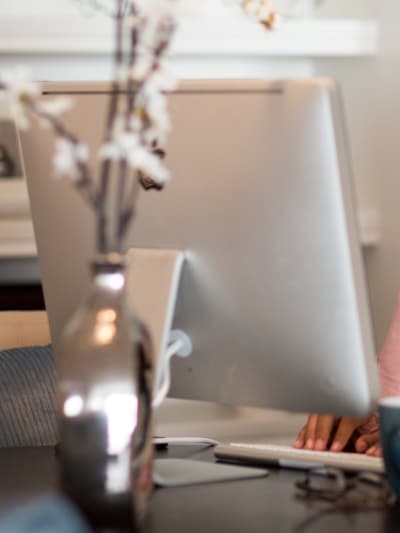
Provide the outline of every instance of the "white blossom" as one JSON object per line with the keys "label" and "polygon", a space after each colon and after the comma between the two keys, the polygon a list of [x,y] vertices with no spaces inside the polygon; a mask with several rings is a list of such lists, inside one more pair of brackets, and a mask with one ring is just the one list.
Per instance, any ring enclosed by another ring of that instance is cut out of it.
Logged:
{"label": "white blossom", "polygon": [[149,176],[155,181],[160,184],[164,183],[169,178],[169,173],[160,159],[157,155],[153,153],[150,143],[145,145],[141,137],[143,134],[143,127],[140,121],[135,118],[135,131],[126,130],[124,117],[119,115],[114,122],[112,133],[112,137],[110,141],[102,145],[99,151],[99,155],[101,159],[109,159],[114,161],[125,160],[134,171],[140,171]]}
{"label": "white blossom", "polygon": [[3,86],[0,92],[0,98],[5,101],[10,114],[15,121],[18,127],[25,130],[29,125],[29,121],[27,115],[26,102],[29,100],[34,101],[40,96],[41,92],[40,85],[32,81],[28,69],[20,67],[10,70],[6,70],[0,73],[0,86]]}
{"label": "white blossom", "polygon": [[159,156],[148,149],[143,147],[139,147],[129,155],[128,162],[133,169],[141,171],[144,174],[152,178],[152,180],[161,185],[165,183],[169,178],[169,173]]}
{"label": "white blossom", "polygon": [[159,91],[171,91],[176,89],[178,85],[177,79],[173,74],[171,70],[164,64],[166,63],[159,62],[157,70],[153,73],[151,82],[158,87]]}
{"label": "white blossom", "polygon": [[59,117],[66,111],[73,107],[73,100],[70,98],[64,96],[60,96],[47,101],[40,102],[38,105],[38,109],[43,112],[47,114],[55,117]]}
{"label": "white blossom", "polygon": [[280,19],[275,10],[273,5],[271,1],[265,0],[241,0],[242,7],[247,14],[262,24],[269,28],[275,27],[279,23]]}
{"label": "white blossom", "polygon": [[133,80],[142,83],[145,81],[151,70],[153,62],[153,58],[151,54],[141,51],[134,65],[131,69],[130,73]]}
{"label": "white blossom", "polygon": [[139,17],[146,17],[154,19],[164,17],[174,17],[176,13],[176,0],[136,0],[135,5],[137,9]]}
{"label": "white blossom", "polygon": [[170,119],[168,111],[166,96],[155,89],[148,84],[147,83],[145,92],[146,98],[145,103],[147,115],[150,120],[150,128],[159,133],[154,136],[158,136],[163,139],[170,129]]}
{"label": "white blossom", "polygon": [[129,152],[135,149],[139,144],[139,137],[137,133],[126,129],[126,119],[123,114],[118,114],[114,119],[111,131],[111,136],[110,140],[102,145],[99,150],[99,155],[101,159],[107,159],[116,160],[127,159]]}
{"label": "white blossom", "polygon": [[168,45],[174,29],[176,20],[176,2],[173,0],[140,0],[134,3],[137,9],[137,16],[130,20],[137,32],[137,49],[139,61],[143,64],[136,65],[135,71],[136,79],[143,79],[143,71],[150,71],[144,68],[143,63],[153,64],[155,51]]}
{"label": "white blossom", "polygon": [[102,145],[100,149],[99,154],[102,159],[121,160],[125,159],[128,160],[129,154],[134,151],[140,146],[137,135],[133,133],[128,132],[124,132],[110,141]]}
{"label": "white blossom", "polygon": [[89,154],[87,145],[80,143],[76,143],[68,139],[62,137],[58,137],[55,142],[55,151],[53,161],[54,172],[56,176],[69,178],[73,181],[79,180],[80,174],[79,165],[88,161]]}
{"label": "white blossom", "polygon": [[259,10],[259,2],[257,1],[253,1],[249,0],[243,4],[245,12],[249,15],[253,17],[257,17]]}
{"label": "white blossom", "polygon": [[176,88],[177,82],[175,78],[171,75],[167,69],[160,65],[149,78],[144,85],[140,96],[141,100],[141,105],[144,107],[147,118],[150,122],[144,134],[145,141],[150,144],[155,140],[162,144],[166,142],[166,136],[171,128],[170,118],[168,110],[168,101],[165,92],[169,92]]}

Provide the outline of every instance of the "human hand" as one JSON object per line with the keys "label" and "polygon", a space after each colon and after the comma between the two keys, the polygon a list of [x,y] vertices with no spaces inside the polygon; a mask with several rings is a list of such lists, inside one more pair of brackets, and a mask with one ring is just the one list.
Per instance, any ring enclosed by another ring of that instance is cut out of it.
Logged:
{"label": "human hand", "polygon": [[353,451],[359,453],[364,453],[371,456],[381,456],[381,449],[379,441],[379,432],[376,414],[366,418],[339,418],[328,415],[324,415],[310,414],[304,427],[300,431],[294,444],[295,448],[302,448],[319,451],[328,450],[336,452],[342,451],[351,444]]}

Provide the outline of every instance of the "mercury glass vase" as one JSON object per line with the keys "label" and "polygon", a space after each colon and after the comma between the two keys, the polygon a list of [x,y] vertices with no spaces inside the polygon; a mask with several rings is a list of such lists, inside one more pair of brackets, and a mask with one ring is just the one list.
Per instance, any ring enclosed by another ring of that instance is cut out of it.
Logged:
{"label": "mercury glass vase", "polygon": [[129,312],[125,299],[125,260],[120,254],[114,253],[98,257],[92,262],[90,288],[85,299],[65,328],[58,348],[58,400],[60,443],[59,469],[61,486],[64,492],[74,500],[91,521],[114,526],[118,524],[127,524],[135,531],[145,514],[148,500],[152,487],[151,395],[153,382],[151,344],[146,328]]}

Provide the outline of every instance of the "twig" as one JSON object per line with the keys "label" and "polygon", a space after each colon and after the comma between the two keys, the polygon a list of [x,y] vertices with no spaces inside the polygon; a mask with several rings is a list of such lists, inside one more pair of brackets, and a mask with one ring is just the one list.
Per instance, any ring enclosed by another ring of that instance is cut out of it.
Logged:
{"label": "twig", "polygon": [[[79,145],[79,141],[77,137],[69,131],[67,129],[63,123],[55,116],[40,109],[33,100],[26,96],[24,104],[27,108],[39,118],[44,120],[49,123],[58,136],[67,140],[77,147]],[[92,179],[88,165],[82,161],[77,161],[77,167],[80,173],[76,183],[83,196],[90,206],[96,209],[98,206],[98,197],[95,184]]]}
{"label": "twig", "polygon": [[[112,86],[112,92],[109,101],[108,113],[104,141],[109,142],[112,137],[112,130],[118,106],[120,87],[119,83],[118,72],[122,64],[123,58],[123,30],[122,25],[124,4],[123,0],[117,0],[118,4],[117,9],[116,21],[115,50],[114,56],[115,66],[115,74]],[[103,254],[106,250],[107,245],[106,228],[107,223],[106,204],[106,199],[109,188],[110,175],[112,162],[109,157],[102,162],[100,181],[98,208],[98,251]]]}

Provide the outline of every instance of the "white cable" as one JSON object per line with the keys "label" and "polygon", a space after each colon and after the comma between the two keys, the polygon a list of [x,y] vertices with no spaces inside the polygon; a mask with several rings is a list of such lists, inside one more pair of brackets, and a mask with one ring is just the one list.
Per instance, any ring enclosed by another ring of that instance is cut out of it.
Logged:
{"label": "white cable", "polygon": [[163,365],[161,377],[161,383],[157,390],[156,395],[153,401],[153,406],[157,407],[160,405],[167,395],[170,387],[170,360],[173,355],[177,354],[182,345],[182,342],[178,340],[172,344],[168,346],[168,347],[163,358]]}
{"label": "white cable", "polygon": [[169,337],[169,344],[165,352],[160,361],[161,367],[159,375],[160,375],[160,385],[157,386],[153,402],[153,407],[158,407],[163,401],[167,395],[170,387],[170,360],[175,354],[183,358],[189,356],[192,352],[192,345],[190,337],[181,330],[176,329],[171,331]]}

